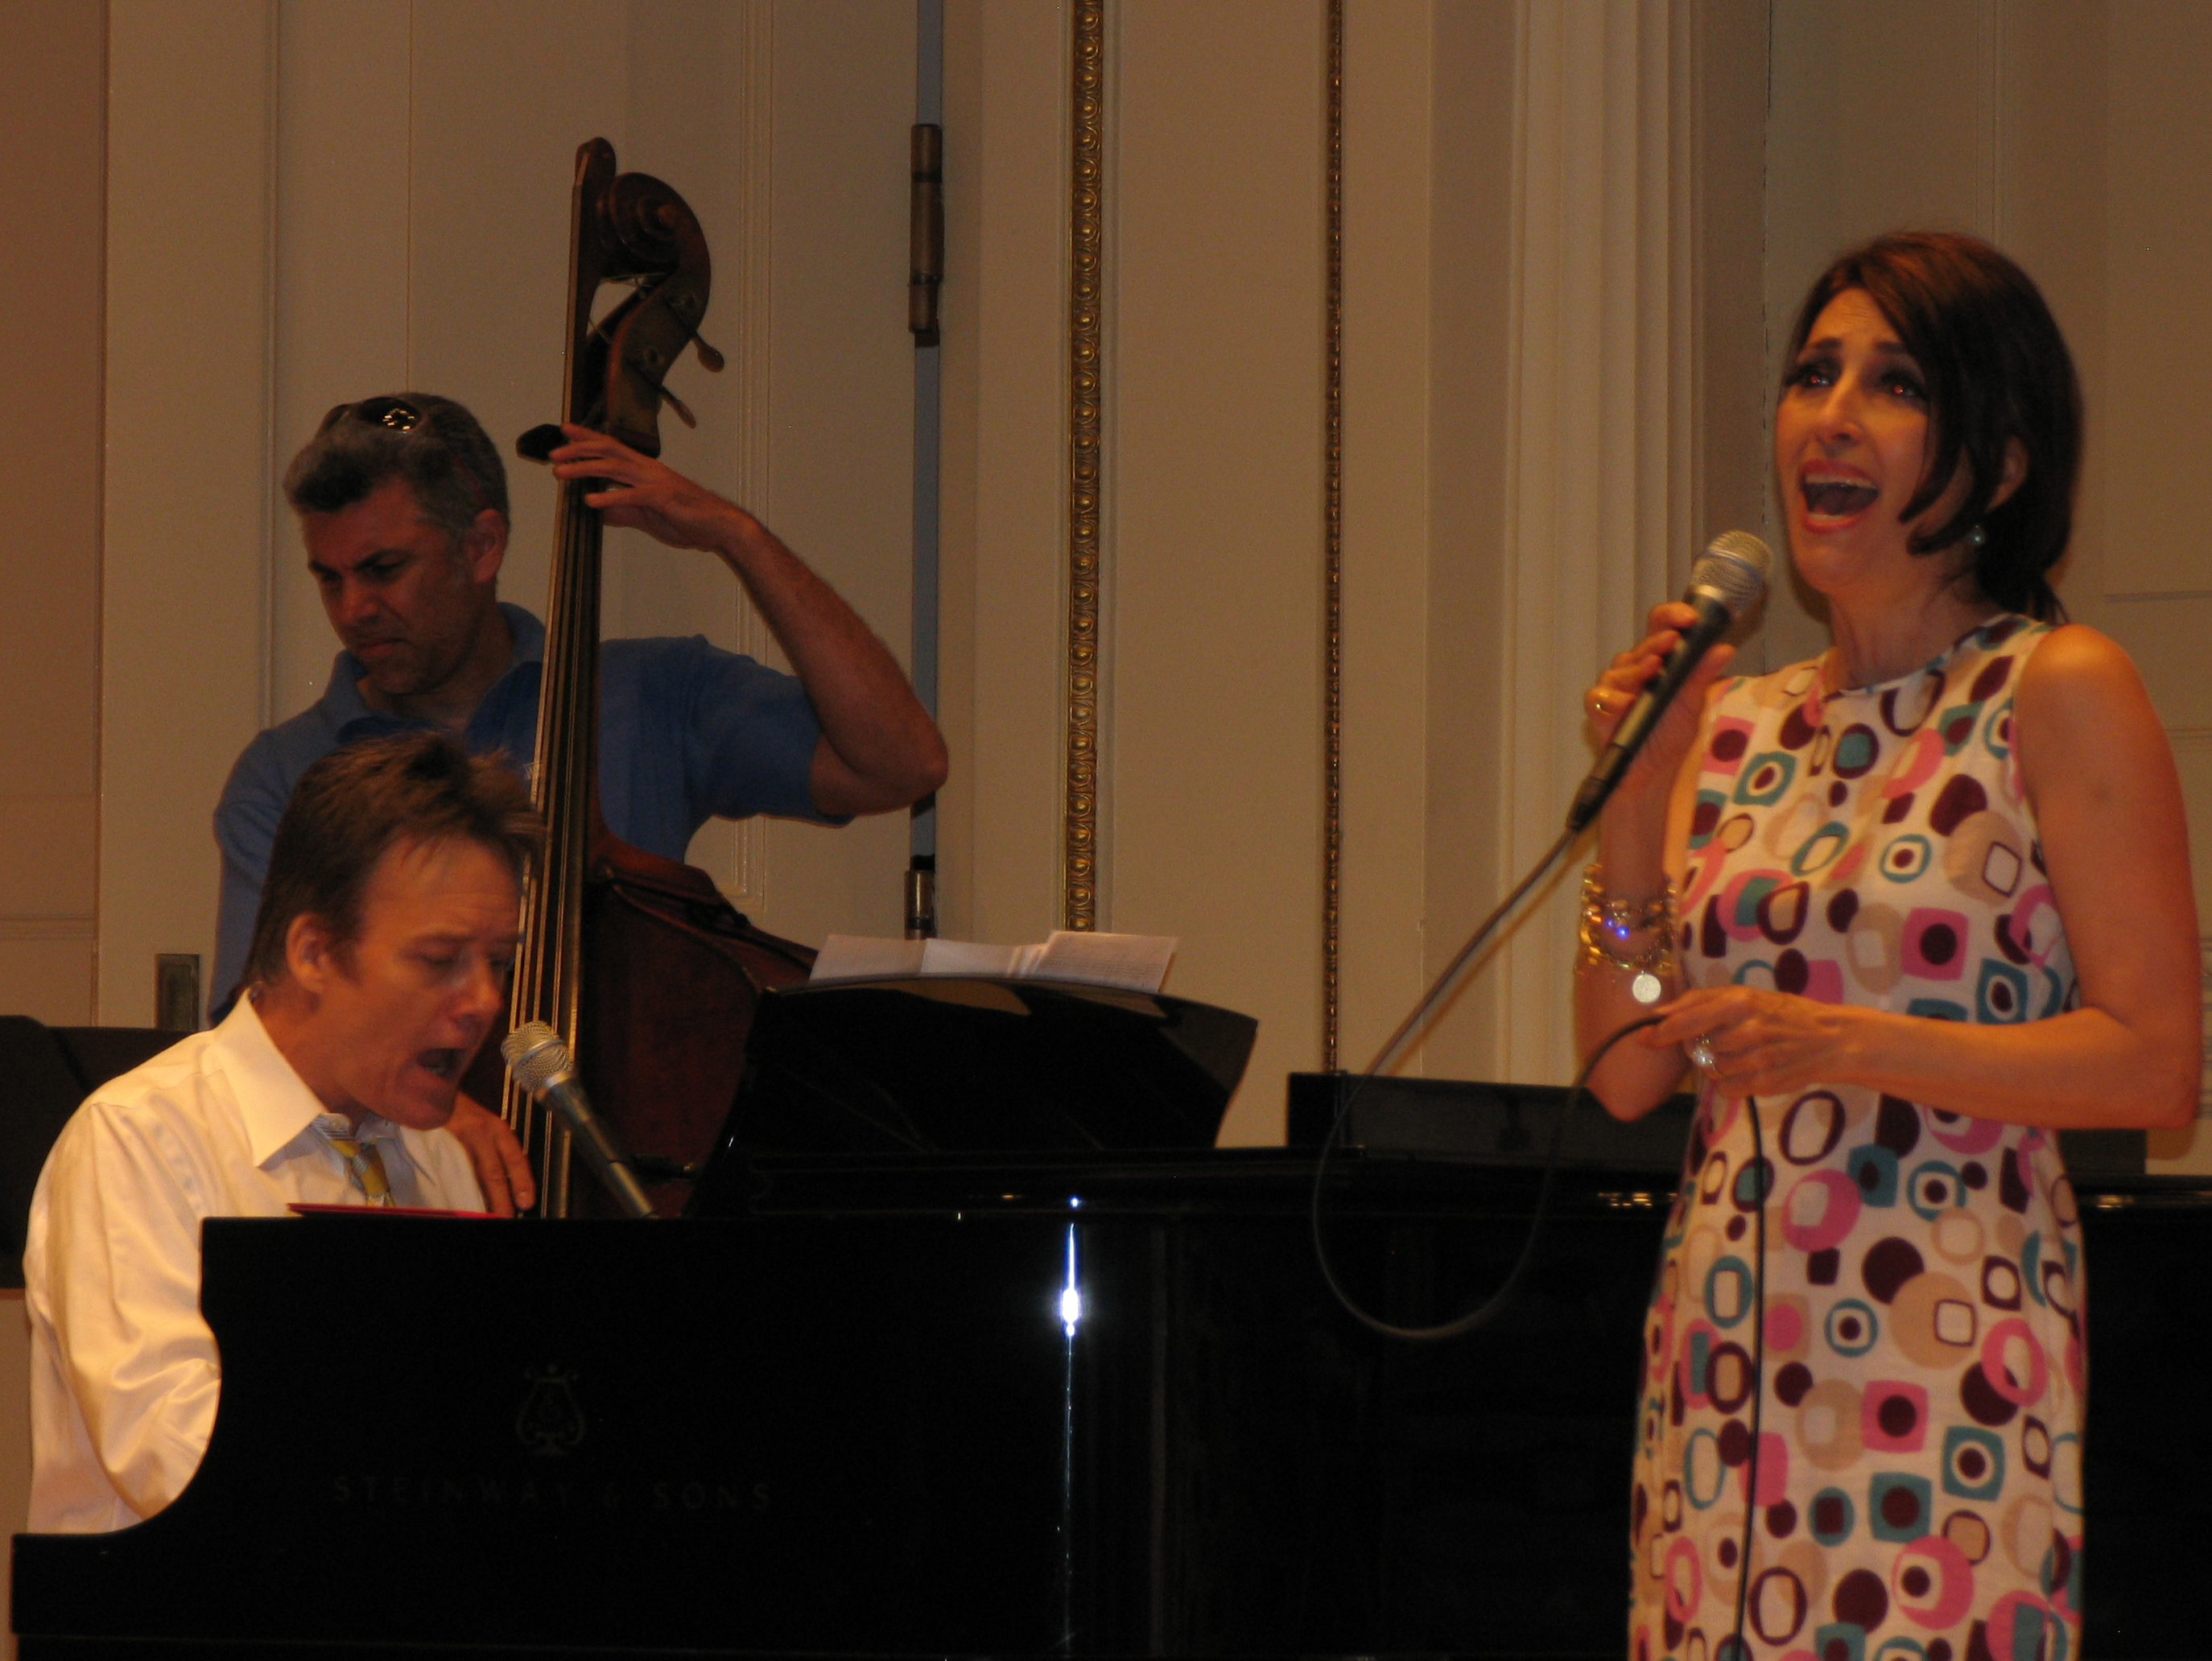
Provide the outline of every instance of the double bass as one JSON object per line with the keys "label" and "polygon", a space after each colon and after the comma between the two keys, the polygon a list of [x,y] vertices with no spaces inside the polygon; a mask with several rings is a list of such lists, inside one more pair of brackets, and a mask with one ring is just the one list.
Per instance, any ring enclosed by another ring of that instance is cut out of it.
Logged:
{"label": "double bass", "polygon": [[[657,1213],[678,1212],[735,1097],[753,1011],[763,989],[805,980],[814,953],[758,929],[732,908],[707,872],[627,845],[607,829],[599,797],[599,654],[602,523],[582,499],[599,486],[579,479],[560,483],[532,787],[548,832],[546,853],[526,883],[522,935],[509,997],[509,1026],[543,1021],[567,1042],[588,1096],[630,1154]],[[661,403],[692,420],[664,379],[687,344],[710,372],[723,361],[698,335],[711,288],[711,260],[696,217],[677,191],[643,173],[617,173],[613,146],[597,137],[579,147],[573,195],[562,418],[657,457]],[[485,1046],[466,1083],[477,1100],[494,1100],[531,1155],[544,1216],[611,1213],[599,1193],[572,1184],[568,1131],[501,1068],[496,1046]],[[522,434],[517,451],[541,463],[565,439],[557,423]],[[632,291],[603,316],[592,315],[603,285],[629,284]]]}

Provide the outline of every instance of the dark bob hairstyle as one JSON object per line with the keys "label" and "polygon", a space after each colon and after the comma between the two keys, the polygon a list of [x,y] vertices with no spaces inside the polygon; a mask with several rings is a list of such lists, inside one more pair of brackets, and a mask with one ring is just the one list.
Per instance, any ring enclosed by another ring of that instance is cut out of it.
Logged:
{"label": "dark bob hairstyle", "polygon": [[[2077,377],[2063,338],[2035,283],[2008,257],[1977,238],[1958,233],[1910,232],[1885,235],[1840,256],[1811,287],[1792,330],[1786,361],[1793,366],[1819,315],[1841,293],[1863,290],[1881,311],[1926,377],[1934,446],[1927,472],[1902,514],[1910,521],[1941,499],[1963,466],[1970,486],[1956,513],[1913,536],[1911,548],[1918,555],[1955,546],[1979,524],[1985,537],[1972,556],[1972,575],[1983,597],[1997,605],[2050,621],[2065,615],[2047,577],[2069,543],[2080,463],[2083,418]],[[1992,508],[2008,442],[2016,439],[2026,454],[2027,474],[2011,498]]]}

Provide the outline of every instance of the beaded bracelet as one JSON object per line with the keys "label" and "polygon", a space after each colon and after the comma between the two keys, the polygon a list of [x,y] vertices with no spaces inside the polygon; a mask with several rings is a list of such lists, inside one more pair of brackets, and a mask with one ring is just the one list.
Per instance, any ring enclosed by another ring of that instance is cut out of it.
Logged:
{"label": "beaded bracelet", "polygon": [[[1676,890],[1671,877],[1663,879],[1660,892],[1639,902],[1613,898],[1604,890],[1601,867],[1594,864],[1586,868],[1582,882],[1578,935],[1583,964],[1633,973],[1630,994],[1641,1004],[1655,1003],[1665,990],[1662,977],[1674,968]],[[1650,942],[1642,950],[1630,950],[1629,943],[1638,933],[1649,933]]]}

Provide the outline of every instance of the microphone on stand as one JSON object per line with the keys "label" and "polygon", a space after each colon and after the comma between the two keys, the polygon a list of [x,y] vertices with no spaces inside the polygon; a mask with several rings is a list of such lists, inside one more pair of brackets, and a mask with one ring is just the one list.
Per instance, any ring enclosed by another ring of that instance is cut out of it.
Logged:
{"label": "microphone on stand", "polygon": [[629,1163],[629,1155],[590,1105],[574,1070],[570,1053],[558,1034],[544,1021],[531,1021],[509,1032],[501,1041],[501,1051],[519,1084],[557,1111],[599,1179],[627,1216],[635,1219],[652,1218],[655,1214]]}
{"label": "microphone on stand", "polygon": [[1772,556],[1762,541],[1748,533],[1731,530],[1716,537],[1694,564],[1682,599],[1699,613],[1699,621],[1689,629],[1615,729],[1606,749],[1577,793],[1565,821],[1569,832],[1579,832],[1596,815],[1684,682],[1707,651],[1755,604],[1763,593]]}

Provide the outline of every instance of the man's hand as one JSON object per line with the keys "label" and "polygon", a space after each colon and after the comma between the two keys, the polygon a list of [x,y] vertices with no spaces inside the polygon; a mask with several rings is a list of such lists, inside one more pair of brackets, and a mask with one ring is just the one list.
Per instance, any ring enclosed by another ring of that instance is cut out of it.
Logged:
{"label": "man's hand", "polygon": [[640,529],[668,546],[716,551],[730,559],[745,536],[763,534],[757,522],[739,507],[664,464],[609,437],[577,425],[563,424],[567,442],[550,452],[554,476],[565,481],[585,479],[602,481],[611,487],[585,494],[585,505],[599,511],[605,524]]}
{"label": "man's hand", "polygon": [[533,1204],[537,1195],[526,1155],[511,1129],[501,1118],[464,1094],[458,1095],[447,1128],[459,1140],[469,1158],[488,1209],[496,1216],[509,1217]]}
{"label": "man's hand", "polygon": [[605,435],[570,423],[562,427],[567,441],[550,452],[553,472],[563,481],[597,480],[610,487],[584,494],[584,505],[599,511],[605,524],[640,529],[670,546],[711,550],[732,567],[790,661],[821,724],[822,735],[809,776],[813,805],[824,815],[883,812],[908,804],[937,788],[946,776],[947,755],[941,735],[892,654],[841,597],[751,514],[667,467]]}

